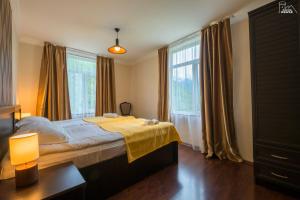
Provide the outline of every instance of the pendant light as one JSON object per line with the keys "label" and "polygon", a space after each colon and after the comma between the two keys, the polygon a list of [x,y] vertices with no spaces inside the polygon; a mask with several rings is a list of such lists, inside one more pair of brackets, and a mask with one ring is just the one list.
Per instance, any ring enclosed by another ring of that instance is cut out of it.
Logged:
{"label": "pendant light", "polygon": [[113,46],[109,48],[108,49],[109,52],[113,54],[124,54],[128,51],[127,50],[119,45],[118,33],[120,30],[119,28],[115,28],[116,34],[117,32],[116,44]]}

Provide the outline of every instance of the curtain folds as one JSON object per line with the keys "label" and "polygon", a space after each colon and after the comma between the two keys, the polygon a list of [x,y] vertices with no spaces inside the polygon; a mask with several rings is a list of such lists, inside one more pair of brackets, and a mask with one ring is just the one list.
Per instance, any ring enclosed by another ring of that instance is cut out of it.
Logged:
{"label": "curtain folds", "polygon": [[36,111],[38,115],[46,117],[52,120],[63,120],[71,118],[71,114],[69,98],[68,83],[67,67],[66,62],[66,48],[64,47],[55,46],[51,43],[45,42],[43,53],[41,66],[39,86]]}
{"label": "curtain folds", "polygon": [[203,142],[202,137],[201,131],[202,127],[201,118],[199,115],[189,115],[177,114],[171,113],[171,120],[174,124],[179,133],[181,138],[183,142],[190,146],[193,150],[198,151],[204,152]]}
{"label": "curtain folds", "polygon": [[96,116],[102,116],[104,112],[105,113],[110,112],[116,112],[116,103],[115,84],[115,78],[114,63],[114,59],[105,57],[99,56],[97,58],[96,80]]}
{"label": "curtain folds", "polygon": [[200,67],[200,80],[202,104],[202,119],[204,151],[207,153],[207,157],[211,157],[214,153],[220,159],[227,159],[238,162],[243,161],[239,155],[236,141],[233,114],[233,83],[232,54],[232,50],[230,26],[230,19],[226,19],[206,28],[201,31],[201,44]]}
{"label": "curtain folds", "polygon": [[169,114],[168,95],[169,95],[168,88],[168,47],[164,47],[158,50],[159,62],[159,85],[158,104],[158,117],[159,121],[169,121]]}
{"label": "curtain folds", "polygon": [[12,12],[9,0],[1,0],[0,3],[0,106],[2,106],[13,105],[15,100],[14,98],[13,89],[13,69],[12,62],[13,58],[12,37]]}

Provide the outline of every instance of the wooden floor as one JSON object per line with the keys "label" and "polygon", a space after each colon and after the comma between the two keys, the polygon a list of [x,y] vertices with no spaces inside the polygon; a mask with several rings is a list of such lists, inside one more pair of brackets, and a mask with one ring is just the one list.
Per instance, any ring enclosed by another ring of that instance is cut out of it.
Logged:
{"label": "wooden floor", "polygon": [[245,164],[239,164],[228,161],[210,160],[206,160],[201,153],[196,152],[185,146],[179,146],[179,161],[178,165],[170,166],[164,169],[136,184],[110,198],[112,200],[132,200],[136,199],[143,200],[164,200],[168,199],[189,200],[269,200],[290,200],[297,199],[255,184],[253,177],[253,167]]}

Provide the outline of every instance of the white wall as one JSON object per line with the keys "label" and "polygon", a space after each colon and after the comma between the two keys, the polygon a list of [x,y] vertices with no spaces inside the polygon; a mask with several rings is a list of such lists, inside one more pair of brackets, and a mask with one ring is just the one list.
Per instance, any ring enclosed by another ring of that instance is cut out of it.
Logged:
{"label": "white wall", "polygon": [[133,114],[138,117],[148,118],[150,119],[157,118],[157,114],[158,92],[158,57],[156,52],[149,54],[145,58],[139,61],[131,67],[131,87],[130,94],[131,100],[133,104]]}
{"label": "white wall", "polygon": [[251,84],[250,61],[249,31],[248,19],[232,25],[232,34],[233,56],[233,93],[234,115],[238,147],[239,147],[240,153],[244,159],[249,161],[253,161],[253,153],[252,120],[252,115],[251,92]]}
{"label": "white wall", "polygon": [[[35,45],[21,42],[19,44],[19,56],[17,74],[17,103],[22,106],[22,112],[29,113],[36,115],[37,92],[38,94],[39,79],[41,63],[43,47],[39,45]],[[115,66],[116,90],[116,97],[117,107],[119,107],[119,104],[124,101],[130,101],[129,97],[130,95],[130,67],[124,64],[116,63]]]}
{"label": "white wall", "polygon": [[38,91],[39,82],[39,78],[41,63],[43,48],[42,46],[33,45],[24,43],[19,43],[19,59],[18,64],[19,62],[17,73],[17,104],[20,104],[22,107],[22,112],[29,113],[32,115],[36,115],[36,107]]}
{"label": "white wall", "polygon": [[119,105],[123,102],[130,102],[130,86],[131,74],[131,70],[130,66],[118,63],[116,63],[115,66],[115,73],[116,91],[116,96],[117,112],[120,113]]}

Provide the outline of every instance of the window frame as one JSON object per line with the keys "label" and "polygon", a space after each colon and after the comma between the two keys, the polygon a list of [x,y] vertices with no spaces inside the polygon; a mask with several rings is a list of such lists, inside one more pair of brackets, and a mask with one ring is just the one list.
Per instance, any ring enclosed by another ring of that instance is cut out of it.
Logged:
{"label": "window frame", "polygon": [[[200,67],[200,36],[199,36],[195,34],[189,38],[186,38],[182,40],[184,41],[179,41],[178,44],[179,48],[177,49],[176,48],[176,43],[169,47],[169,64],[168,68],[169,74],[169,92],[170,106],[169,104],[171,114],[182,115],[197,116],[201,115],[200,101],[200,91],[196,92],[197,89],[200,89],[200,81],[199,73]],[[173,109],[172,91],[173,71],[173,70],[178,68],[181,67],[189,67],[187,66],[192,65],[192,97],[193,111],[177,111]],[[192,47],[198,46],[199,44],[199,56],[198,58],[177,64],[173,64],[173,58],[174,54]],[[199,99],[198,110],[195,100]],[[180,46],[181,44],[186,42],[187,44]],[[198,92],[199,96],[199,97],[194,97],[196,96]],[[170,50],[170,49],[175,48],[176,50]],[[199,40],[194,38],[199,37]],[[195,45],[191,45],[192,42]],[[197,88],[196,85],[197,84],[199,85]]]}
{"label": "window frame", "polygon": [[[68,56],[72,56],[84,59],[89,61],[95,63],[95,72],[94,76],[93,73],[89,71],[86,71],[82,73],[77,72],[81,75],[82,84],[82,88],[88,88],[87,83],[89,79],[89,77],[95,77],[95,89],[94,93],[96,94],[96,86],[97,70],[97,60],[96,55],[94,55],[90,53],[74,49],[67,49],[66,56],[67,63],[68,79],[69,94],[70,98],[71,115],[73,119],[76,119],[84,117],[90,117],[95,116],[96,100],[96,95],[95,96],[95,105],[94,110],[91,114],[91,112],[85,113],[72,113],[72,107],[70,89],[71,91],[70,84],[70,78],[69,80],[70,75],[70,71],[72,71],[73,70],[69,68],[68,61]],[[89,102],[88,94],[88,90],[84,90],[84,98],[82,103],[85,111],[88,111],[88,100]],[[77,73],[75,69],[73,73]]]}

